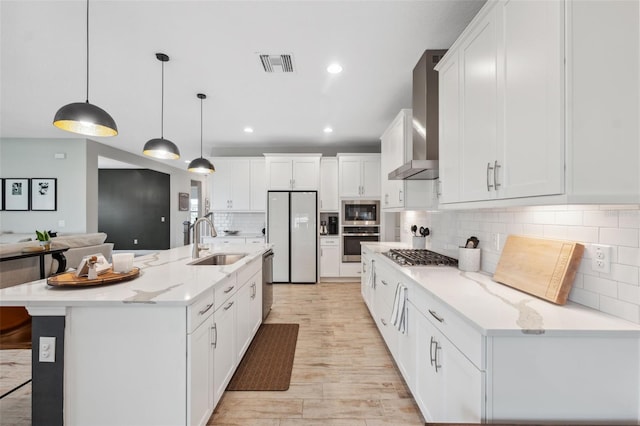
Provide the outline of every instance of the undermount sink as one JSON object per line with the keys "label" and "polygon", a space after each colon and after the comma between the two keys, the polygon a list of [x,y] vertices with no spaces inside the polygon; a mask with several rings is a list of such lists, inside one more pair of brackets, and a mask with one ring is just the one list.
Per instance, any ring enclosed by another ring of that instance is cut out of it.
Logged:
{"label": "undermount sink", "polygon": [[189,265],[198,265],[196,266],[205,265],[230,265],[245,257],[248,254],[244,253],[231,254],[219,253],[204,257],[196,260]]}

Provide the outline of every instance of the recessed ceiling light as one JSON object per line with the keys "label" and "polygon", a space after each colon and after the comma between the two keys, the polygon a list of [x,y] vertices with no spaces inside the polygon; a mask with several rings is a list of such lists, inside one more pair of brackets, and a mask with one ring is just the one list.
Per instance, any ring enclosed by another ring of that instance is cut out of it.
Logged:
{"label": "recessed ceiling light", "polygon": [[252,127],[246,127],[243,129],[245,133],[253,133],[254,131]]}
{"label": "recessed ceiling light", "polygon": [[332,133],[333,131],[334,130],[330,127],[326,127],[323,129],[324,133]]}
{"label": "recessed ceiling light", "polygon": [[342,72],[343,69],[341,65],[337,63],[332,63],[334,64],[330,64],[327,68],[327,72],[331,73],[332,74],[337,74],[341,72]]}

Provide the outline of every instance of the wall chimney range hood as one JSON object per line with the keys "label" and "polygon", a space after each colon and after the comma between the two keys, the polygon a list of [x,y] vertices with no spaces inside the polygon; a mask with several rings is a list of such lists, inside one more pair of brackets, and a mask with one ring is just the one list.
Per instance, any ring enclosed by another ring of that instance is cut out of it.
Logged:
{"label": "wall chimney range hood", "polygon": [[412,129],[412,159],[388,174],[388,180],[430,180],[437,179],[439,175],[438,150],[439,135],[438,118],[438,73],[433,68],[445,54],[447,50],[426,50],[416,65],[413,72],[412,112],[413,116]]}

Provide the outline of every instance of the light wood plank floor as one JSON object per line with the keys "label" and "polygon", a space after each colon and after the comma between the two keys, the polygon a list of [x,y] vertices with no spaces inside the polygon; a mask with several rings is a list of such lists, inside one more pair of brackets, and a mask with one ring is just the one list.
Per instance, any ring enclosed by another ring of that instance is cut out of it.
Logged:
{"label": "light wood plank floor", "polygon": [[321,283],[317,285],[274,284],[274,306],[266,322],[273,323],[298,323],[300,326],[290,389],[283,392],[225,392],[208,425],[331,426],[373,426],[392,425],[396,426],[425,425],[415,403],[404,383],[361,297],[359,283]]}

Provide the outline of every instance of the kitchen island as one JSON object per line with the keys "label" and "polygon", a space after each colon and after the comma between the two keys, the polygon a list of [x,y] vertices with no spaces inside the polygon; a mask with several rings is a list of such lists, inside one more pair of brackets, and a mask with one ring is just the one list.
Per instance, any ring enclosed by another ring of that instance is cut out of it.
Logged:
{"label": "kitchen island", "polygon": [[[262,320],[261,287],[262,254],[270,247],[267,243],[229,246],[207,245],[208,250],[201,251],[201,258],[217,253],[247,253],[244,257],[229,265],[193,265],[190,245],[135,258],[134,265],[142,271],[137,279],[112,285],[78,288],[51,287],[41,280],[0,290],[0,306],[26,306],[33,319],[33,408],[32,424],[115,424],[160,425],[205,424],[253,337]],[[42,336],[56,339],[42,341]]]}
{"label": "kitchen island", "polygon": [[638,424],[640,403],[640,325],[617,318],[572,302],[559,306],[493,281],[490,275],[482,272],[462,272],[455,267],[439,266],[400,266],[384,254],[391,248],[409,248],[399,243],[367,243],[362,245],[362,295],[379,330],[427,422],[481,423]]}

